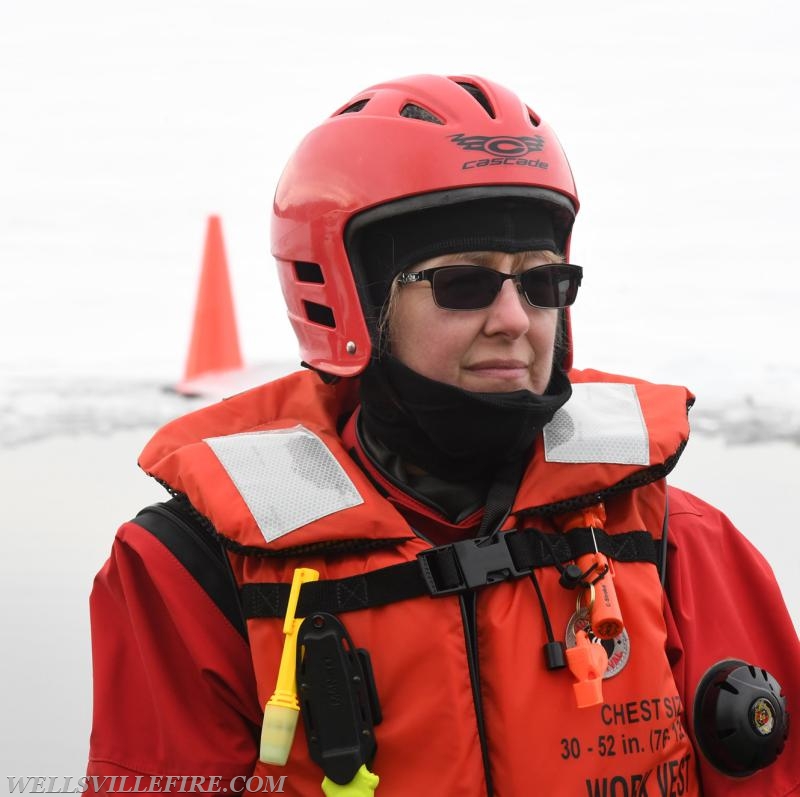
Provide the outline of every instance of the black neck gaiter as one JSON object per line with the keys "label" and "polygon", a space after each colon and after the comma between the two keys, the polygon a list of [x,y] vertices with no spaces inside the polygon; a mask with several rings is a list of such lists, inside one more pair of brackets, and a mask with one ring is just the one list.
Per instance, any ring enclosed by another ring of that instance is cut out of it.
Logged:
{"label": "black neck gaiter", "polygon": [[556,365],[545,393],[539,396],[525,389],[507,393],[483,393],[471,392],[427,378],[412,370],[386,353],[379,361],[371,363],[361,378],[361,419],[368,433],[407,462],[443,479],[454,480],[491,479],[504,464],[522,457],[530,450],[538,433],[571,396],[571,385],[563,370]]}

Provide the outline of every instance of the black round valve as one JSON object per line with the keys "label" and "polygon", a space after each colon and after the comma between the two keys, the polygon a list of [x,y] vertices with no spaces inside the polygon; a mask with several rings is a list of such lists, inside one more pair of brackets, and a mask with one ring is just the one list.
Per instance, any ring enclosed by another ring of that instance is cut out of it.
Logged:
{"label": "black round valve", "polygon": [[788,736],[789,719],[785,700],[779,683],[769,672],[738,660],[724,660],[713,665],[700,682],[695,695],[694,708],[694,725],[696,737],[702,753],[713,766],[725,774],[734,777],[745,777],[773,763],[782,751]]}

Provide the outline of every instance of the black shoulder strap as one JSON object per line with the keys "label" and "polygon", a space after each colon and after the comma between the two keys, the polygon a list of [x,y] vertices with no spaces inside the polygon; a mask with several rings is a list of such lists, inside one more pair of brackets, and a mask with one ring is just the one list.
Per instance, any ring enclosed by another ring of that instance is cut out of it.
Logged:
{"label": "black shoulder strap", "polygon": [[167,502],[154,504],[145,508],[138,513],[134,522],[151,533],[168,548],[210,597],[238,632],[247,640],[246,625],[239,600],[238,591],[227,556],[216,534],[204,524],[185,500],[174,498]]}
{"label": "black shoulder strap", "polygon": [[664,516],[662,526],[662,535],[657,554],[657,564],[661,585],[666,590],[666,577],[668,553],[668,532],[669,510],[669,489],[665,495],[665,501]]}

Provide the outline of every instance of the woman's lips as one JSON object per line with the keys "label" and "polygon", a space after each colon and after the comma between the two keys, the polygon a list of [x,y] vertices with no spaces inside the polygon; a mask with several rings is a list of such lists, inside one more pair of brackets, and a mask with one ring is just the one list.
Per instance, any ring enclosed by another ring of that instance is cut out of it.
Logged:
{"label": "woman's lips", "polygon": [[486,360],[467,366],[468,371],[477,376],[488,378],[508,380],[518,380],[522,378],[527,378],[529,371],[529,367],[525,362],[514,360]]}

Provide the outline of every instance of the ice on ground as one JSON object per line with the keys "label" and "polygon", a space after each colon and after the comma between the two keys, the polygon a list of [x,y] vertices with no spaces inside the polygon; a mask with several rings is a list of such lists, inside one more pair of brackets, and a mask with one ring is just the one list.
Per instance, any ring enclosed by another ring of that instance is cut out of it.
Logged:
{"label": "ice on ground", "polygon": [[[120,431],[157,428],[170,420],[202,406],[291,372],[297,366],[290,362],[278,362],[249,368],[240,372],[210,375],[178,386],[152,378],[113,376],[73,376],[62,374],[17,373],[5,378],[0,388],[0,449],[20,446],[54,437],[85,435],[101,436]],[[800,407],[785,394],[783,403],[744,393],[725,398],[704,397],[689,413],[693,433],[739,445],[772,442],[786,442],[800,446]]]}
{"label": "ice on ground", "polygon": [[65,375],[17,374],[6,378],[0,390],[0,448],[11,448],[55,437],[88,435],[101,436],[120,431],[143,429],[156,429],[165,423],[192,410],[290,372],[294,367],[288,363],[275,363],[234,373],[212,375],[177,385],[155,379],[94,376],[73,377]]}

